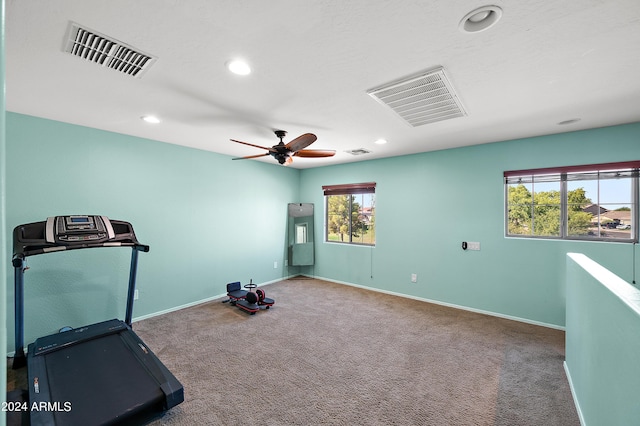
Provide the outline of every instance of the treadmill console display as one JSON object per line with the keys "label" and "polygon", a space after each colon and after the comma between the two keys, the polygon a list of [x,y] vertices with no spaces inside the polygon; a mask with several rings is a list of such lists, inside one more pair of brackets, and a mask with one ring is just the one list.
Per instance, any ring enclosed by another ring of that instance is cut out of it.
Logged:
{"label": "treadmill console display", "polygon": [[115,234],[110,220],[104,216],[76,215],[60,216],[47,218],[45,229],[45,238],[47,243],[76,244],[80,244],[88,242],[100,242],[109,240],[115,238]]}

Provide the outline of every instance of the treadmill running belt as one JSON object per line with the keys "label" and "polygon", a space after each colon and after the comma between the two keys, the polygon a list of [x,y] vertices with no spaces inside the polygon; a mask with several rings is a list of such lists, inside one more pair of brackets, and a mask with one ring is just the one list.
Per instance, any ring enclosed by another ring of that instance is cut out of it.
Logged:
{"label": "treadmill running belt", "polygon": [[115,421],[120,421],[154,405],[162,403],[163,394],[158,384],[145,370],[119,334],[105,336],[47,354],[45,359],[51,392],[51,401],[60,403],[71,402],[71,411],[62,410],[55,413],[56,424],[76,425],[104,424]]}

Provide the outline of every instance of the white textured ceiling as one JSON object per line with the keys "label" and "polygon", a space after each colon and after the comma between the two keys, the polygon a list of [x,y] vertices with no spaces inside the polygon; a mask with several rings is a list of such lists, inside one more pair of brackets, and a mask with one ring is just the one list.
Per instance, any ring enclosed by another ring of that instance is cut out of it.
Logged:
{"label": "white textured ceiling", "polygon": [[[287,141],[307,131],[319,136],[310,149],[336,149],[336,157],[321,159],[296,158],[292,167],[304,168],[400,155],[640,121],[640,0],[489,1],[459,0],[314,0],[188,0],[6,0],[6,105],[10,111],[237,156],[260,154],[261,150],[228,141],[233,138],[268,147],[278,142],[273,129],[288,130]],[[469,116],[413,128],[365,93],[374,87],[435,66],[443,66]],[[132,78],[62,52],[69,20],[119,40],[159,58],[141,78]],[[494,28],[475,34],[462,33],[457,27],[464,14],[486,4],[500,5],[504,15]],[[254,72],[245,78],[228,73],[224,63],[235,57],[246,58]],[[147,113],[161,117],[163,123],[153,126],[139,119]],[[344,151],[364,148],[372,153],[355,157]],[[580,122],[562,126],[556,123],[579,117]],[[378,138],[387,138],[388,145],[374,145]],[[266,156],[259,160],[278,164]]]}

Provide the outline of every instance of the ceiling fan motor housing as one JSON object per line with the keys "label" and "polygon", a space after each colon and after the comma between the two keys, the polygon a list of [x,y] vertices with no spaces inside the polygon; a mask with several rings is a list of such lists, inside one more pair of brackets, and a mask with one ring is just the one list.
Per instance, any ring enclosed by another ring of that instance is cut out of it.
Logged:
{"label": "ceiling fan motor housing", "polygon": [[256,158],[265,155],[270,155],[282,165],[289,165],[293,160],[293,156],[309,157],[313,158],[324,157],[332,157],[336,152],[332,150],[312,150],[304,149],[317,140],[316,134],[306,133],[285,144],[283,140],[287,133],[285,130],[274,130],[274,132],[281,142],[269,148],[233,139],[231,141],[267,150],[267,152],[261,155],[253,155],[237,158],[233,158],[234,160]]}
{"label": "ceiling fan motor housing", "polygon": [[[284,164],[290,156],[291,153],[290,149],[281,141],[280,143],[272,147],[270,153],[280,164]],[[284,135],[277,134],[282,139]],[[278,131],[275,133],[280,132],[287,134],[283,131]]]}

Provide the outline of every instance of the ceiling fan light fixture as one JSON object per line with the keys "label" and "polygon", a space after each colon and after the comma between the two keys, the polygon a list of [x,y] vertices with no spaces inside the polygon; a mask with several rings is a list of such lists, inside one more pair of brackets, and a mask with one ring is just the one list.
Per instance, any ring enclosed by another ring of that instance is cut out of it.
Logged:
{"label": "ceiling fan light fixture", "polygon": [[271,147],[266,147],[233,139],[230,141],[263,149],[268,151],[262,154],[232,158],[232,160],[239,160],[257,158],[271,155],[280,165],[290,165],[293,161],[293,156],[311,158],[331,157],[335,155],[335,150],[327,150],[305,149],[317,140],[317,136],[311,133],[306,133],[295,138],[286,144],[282,140],[288,132],[281,130],[273,131],[280,140],[279,143]]}
{"label": "ceiling fan light fixture", "polygon": [[251,74],[251,69],[247,62],[240,59],[236,59],[231,61],[227,62],[226,66],[227,66],[228,70],[234,74],[243,76]]}
{"label": "ceiling fan light fixture", "polygon": [[493,5],[488,5],[473,10],[463,17],[459,24],[459,28],[462,32],[469,33],[477,33],[488,29],[494,26],[502,17],[502,10],[499,6]]}

